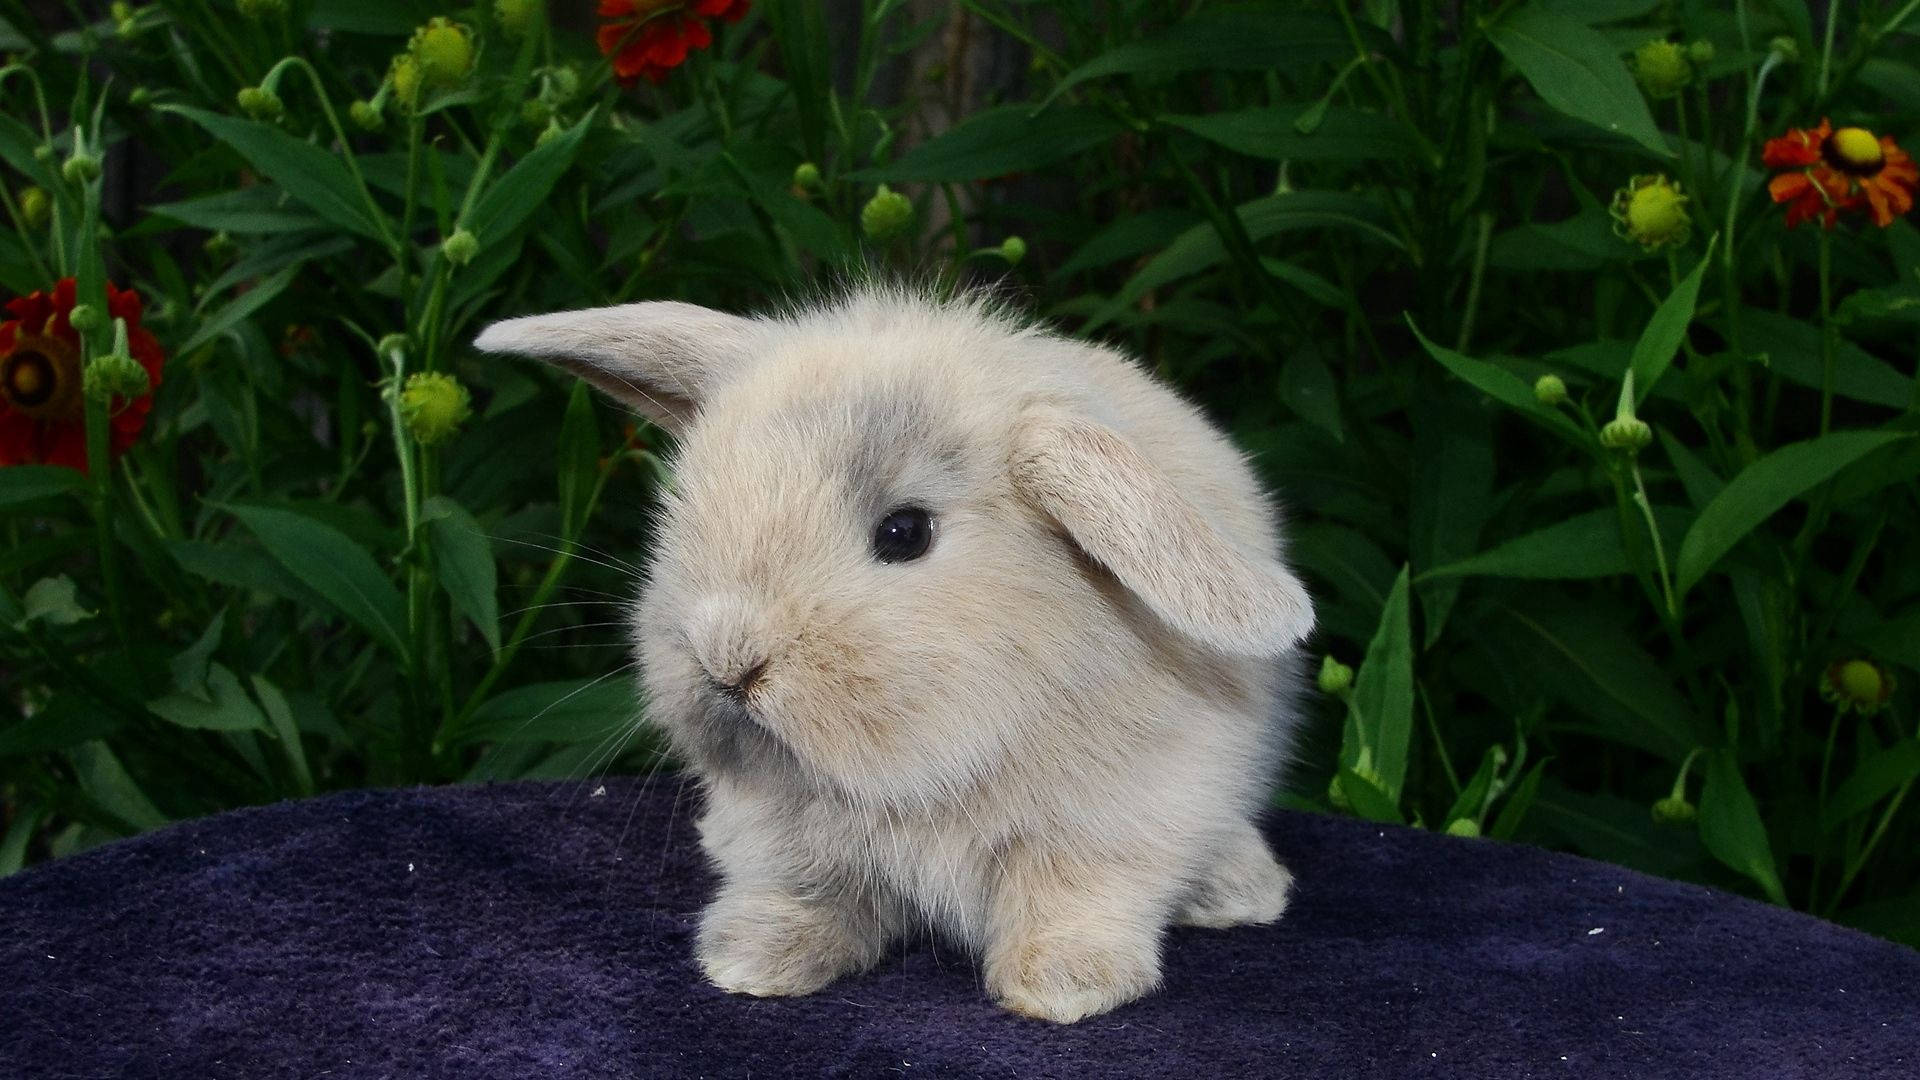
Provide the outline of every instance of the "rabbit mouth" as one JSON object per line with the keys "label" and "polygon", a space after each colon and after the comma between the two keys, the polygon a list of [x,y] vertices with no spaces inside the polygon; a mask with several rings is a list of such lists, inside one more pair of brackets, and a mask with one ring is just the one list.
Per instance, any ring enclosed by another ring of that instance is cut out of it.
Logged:
{"label": "rabbit mouth", "polygon": [[698,699],[690,713],[692,743],[701,759],[711,768],[720,772],[742,773],[773,768],[783,771],[797,766],[791,750],[782,739],[771,730],[751,706],[751,689],[728,686],[709,679],[698,694]]}

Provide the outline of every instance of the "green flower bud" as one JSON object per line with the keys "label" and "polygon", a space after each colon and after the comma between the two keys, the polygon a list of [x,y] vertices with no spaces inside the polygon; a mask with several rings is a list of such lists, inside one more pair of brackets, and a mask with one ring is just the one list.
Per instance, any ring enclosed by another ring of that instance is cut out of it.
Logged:
{"label": "green flower bud", "polygon": [[73,184],[83,184],[98,178],[101,172],[101,165],[99,159],[91,154],[76,151],[62,164],[61,173],[66,181]]}
{"label": "green flower bud", "polygon": [[123,38],[132,38],[138,32],[137,19],[138,13],[131,5],[120,0],[109,5],[109,14],[114,24],[117,35]]}
{"label": "green flower bud", "polygon": [[410,340],[406,334],[395,332],[383,336],[376,344],[376,352],[383,358],[391,358],[397,355],[403,356],[410,350]]}
{"label": "green flower bud", "polygon": [[228,233],[223,230],[212,234],[202,244],[203,251],[209,256],[217,259],[225,257],[233,253],[237,246]]}
{"label": "green flower bud", "polygon": [[1681,794],[1674,794],[1656,801],[1652,807],[1652,818],[1660,824],[1676,825],[1693,821],[1697,814],[1697,809]]}
{"label": "green flower bud", "polygon": [[422,80],[422,71],[419,63],[411,53],[402,53],[395,56],[390,65],[388,77],[396,101],[404,110],[412,110],[418,103]]}
{"label": "green flower bud", "polygon": [[902,233],[912,222],[914,210],[911,201],[905,196],[893,191],[883,183],[862,209],[860,218],[863,231],[869,239],[877,241],[888,240]]}
{"label": "green flower bud", "polygon": [[1861,658],[1851,658],[1834,662],[1825,669],[1820,680],[1820,694],[1842,714],[1852,712],[1864,717],[1876,715],[1890,701],[1897,684],[1892,672],[1874,661]]}
{"label": "green flower bud", "polygon": [[1714,60],[1716,52],[1713,44],[1709,41],[1702,39],[1690,43],[1687,48],[1687,55],[1690,62],[1697,68],[1706,66]]}
{"label": "green flower bud", "polygon": [[545,101],[535,98],[522,103],[519,114],[521,122],[530,127],[543,127],[552,117],[552,109]]}
{"label": "green flower bud", "polygon": [[1470,818],[1458,818],[1448,823],[1444,830],[1447,835],[1464,838],[1476,838],[1482,835],[1481,827],[1476,821]]}
{"label": "green flower bud", "polygon": [[153,99],[153,92],[145,86],[133,88],[129,95],[129,104],[137,108],[144,108],[151,104]]}
{"label": "green flower bud", "polygon": [[69,323],[76,330],[83,333],[90,333],[106,326],[105,317],[97,307],[88,303],[78,303],[69,312]]}
{"label": "green flower bud", "polygon": [[40,164],[51,164],[56,155],[52,146],[44,143],[34,146],[33,155]]}
{"label": "green flower bud", "polygon": [[1799,48],[1796,40],[1789,36],[1781,35],[1771,39],[1768,46],[1769,52],[1777,56],[1782,63],[1796,63],[1799,59]]}
{"label": "green flower bud", "polygon": [[1599,442],[1606,448],[1634,453],[1650,444],[1653,436],[1650,426],[1635,416],[1620,416],[1609,422],[1600,431]]}
{"label": "green flower bud", "polygon": [[509,36],[515,38],[523,37],[544,14],[544,0],[495,0],[493,7],[494,13],[504,32]]}
{"label": "green flower bud", "polygon": [[1556,407],[1568,401],[1567,387],[1559,376],[1550,373],[1540,376],[1535,382],[1533,391],[1536,401],[1549,407]]}
{"label": "green flower bud", "polygon": [[1354,669],[1340,662],[1331,655],[1323,657],[1322,666],[1317,677],[1317,685],[1321,692],[1329,694],[1342,694],[1351,688],[1355,675]]}
{"label": "green flower bud", "polygon": [[364,100],[354,100],[349,107],[349,116],[352,123],[363,130],[370,131],[378,131],[384,127],[385,119],[380,109],[371,102]]}
{"label": "green flower bud", "polygon": [[399,397],[399,412],[412,437],[423,446],[433,446],[447,441],[471,415],[469,393],[452,375],[444,373],[418,373],[408,377]]}
{"label": "green flower bud", "polygon": [[1614,221],[1614,234],[1641,244],[1644,250],[1651,252],[1663,246],[1684,244],[1690,236],[1691,220],[1687,207],[1690,199],[1681,192],[1681,185],[1660,173],[1633,176],[1628,185],[1615,191],[1609,212]]}
{"label": "green flower bud", "polygon": [[37,230],[46,224],[50,217],[51,201],[47,191],[36,186],[28,186],[19,193],[19,206],[25,228],[32,230]]}
{"label": "green flower bud", "polygon": [[1642,44],[1633,54],[1631,64],[1636,80],[1649,98],[1659,99],[1672,98],[1691,82],[1693,73],[1684,47],[1661,39],[1655,39]]}
{"label": "green flower bud", "polygon": [[255,21],[282,15],[287,11],[287,0],[236,0],[236,6],[243,17]]}
{"label": "green flower bud", "polygon": [[467,28],[444,17],[435,17],[416,31],[409,45],[409,50],[417,62],[422,78],[427,85],[439,88],[455,88],[467,79],[474,66],[474,52],[471,32]]}
{"label": "green flower bud", "polygon": [[242,111],[255,120],[275,121],[284,115],[284,106],[276,92],[262,87],[255,86],[241,89],[236,96],[237,102]]}
{"label": "green flower bud", "polygon": [[441,253],[455,266],[466,266],[479,252],[480,246],[479,242],[472,232],[464,228],[459,228],[451,235],[445,238],[441,246]]}
{"label": "green flower bud", "polygon": [[1006,237],[998,249],[1000,255],[1010,266],[1017,265],[1023,260],[1027,252],[1027,245],[1023,238],[1016,235]]}
{"label": "green flower bud", "polygon": [[821,173],[818,166],[812,162],[803,162],[795,168],[792,177],[792,182],[794,186],[804,191],[816,191],[821,189],[823,184]]}
{"label": "green flower bud", "polygon": [[573,99],[580,92],[580,77],[578,72],[573,66],[564,66],[551,69],[548,74],[548,83],[556,101],[564,103]]}
{"label": "green flower bud", "polygon": [[547,127],[536,137],[536,146],[541,146],[564,133],[564,131],[557,118],[549,120]]}
{"label": "green flower bud", "polygon": [[142,396],[151,388],[151,380],[145,368],[130,355],[127,326],[124,320],[116,318],[113,350],[97,357],[87,364],[82,376],[83,393],[95,400],[105,402],[115,397],[130,399]]}

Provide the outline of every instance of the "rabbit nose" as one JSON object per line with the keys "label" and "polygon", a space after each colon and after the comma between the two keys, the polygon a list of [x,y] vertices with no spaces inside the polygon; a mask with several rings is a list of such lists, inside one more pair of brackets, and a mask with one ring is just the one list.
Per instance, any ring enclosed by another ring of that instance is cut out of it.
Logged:
{"label": "rabbit nose", "polygon": [[744,701],[747,695],[758,682],[768,667],[768,661],[763,659],[753,664],[731,679],[709,671],[708,676],[720,694],[736,701]]}
{"label": "rabbit nose", "polygon": [[742,700],[767,672],[771,658],[765,646],[767,628],[756,607],[738,595],[722,594],[706,598],[694,605],[688,620],[688,642],[694,658],[713,689],[731,699]]}

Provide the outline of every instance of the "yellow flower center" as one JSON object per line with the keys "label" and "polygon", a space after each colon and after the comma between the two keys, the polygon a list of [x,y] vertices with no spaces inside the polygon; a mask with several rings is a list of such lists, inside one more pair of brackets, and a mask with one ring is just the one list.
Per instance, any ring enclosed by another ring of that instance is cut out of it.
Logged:
{"label": "yellow flower center", "polygon": [[0,359],[0,395],[10,407],[35,419],[61,419],[80,416],[82,403],[79,355],[74,347],[52,335],[19,334],[13,348]]}
{"label": "yellow flower center", "polygon": [[1823,150],[1829,163],[1842,170],[1857,176],[1870,176],[1879,172],[1885,162],[1879,139],[1869,130],[1857,127],[1847,127],[1835,131],[1828,139]]}
{"label": "yellow flower center", "polygon": [[1866,660],[1853,660],[1841,665],[1835,682],[1843,695],[1861,704],[1878,704],[1882,698],[1883,686],[1881,674],[1877,666]]}

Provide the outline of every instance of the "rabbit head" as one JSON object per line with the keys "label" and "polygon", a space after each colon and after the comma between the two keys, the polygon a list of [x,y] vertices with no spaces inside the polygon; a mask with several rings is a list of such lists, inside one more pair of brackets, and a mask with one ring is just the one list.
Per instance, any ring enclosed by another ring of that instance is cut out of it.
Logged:
{"label": "rabbit head", "polygon": [[1009,760],[1100,765],[1089,726],[1141,724],[1114,706],[1162,684],[1232,698],[1249,711],[1268,693],[1245,661],[1283,655],[1312,628],[1310,600],[1281,560],[1273,517],[1242,459],[1192,408],[1111,352],[1024,326],[977,300],[944,302],[875,288],[823,306],[755,319],[678,303],[651,302],[506,320],[484,331],[478,349],[548,358],[675,434],[677,453],[634,622],[650,716],[703,775],[828,789],[849,802],[913,805],[960,797]]}

